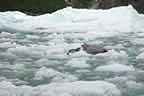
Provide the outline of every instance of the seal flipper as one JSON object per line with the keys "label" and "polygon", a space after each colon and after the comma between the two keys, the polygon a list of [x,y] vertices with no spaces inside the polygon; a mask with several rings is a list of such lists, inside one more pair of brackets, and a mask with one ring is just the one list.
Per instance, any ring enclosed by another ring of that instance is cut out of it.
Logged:
{"label": "seal flipper", "polygon": [[80,51],[81,48],[80,47],[75,49],[70,49],[67,53],[67,55],[70,55],[68,54]]}

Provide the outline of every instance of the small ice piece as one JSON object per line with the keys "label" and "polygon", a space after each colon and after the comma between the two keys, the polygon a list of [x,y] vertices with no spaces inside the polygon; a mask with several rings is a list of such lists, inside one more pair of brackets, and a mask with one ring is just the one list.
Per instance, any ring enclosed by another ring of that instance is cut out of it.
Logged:
{"label": "small ice piece", "polygon": [[52,82],[60,82],[73,81],[77,81],[78,79],[76,76],[66,73],[65,74],[51,68],[49,68],[43,67],[39,69],[35,74],[34,80],[50,80]]}
{"label": "small ice piece", "polygon": [[6,81],[6,77],[0,77],[0,83],[2,81]]}
{"label": "small ice piece", "polygon": [[0,82],[0,96],[9,96],[10,93],[11,95],[12,96],[16,93],[14,93],[15,91],[14,87],[15,89],[15,87],[12,83],[4,81]]}
{"label": "small ice piece", "polygon": [[36,66],[42,67],[43,66],[48,66],[46,67],[50,66],[48,67],[52,66],[55,67],[61,65],[65,64],[64,63],[63,59],[61,60],[58,58],[54,58],[50,60],[46,58],[41,58],[43,59],[40,59],[34,62]]}
{"label": "small ice piece", "polygon": [[118,44],[114,46],[105,46],[104,48],[108,49],[121,50],[126,48],[122,45],[122,44]]}
{"label": "small ice piece", "polygon": [[59,46],[54,46],[48,47],[46,53],[48,56],[51,55],[64,54],[65,50],[64,49],[64,45],[57,45]]}
{"label": "small ice piece", "polygon": [[135,69],[131,66],[120,64],[109,64],[111,65],[106,65],[100,66],[96,68],[96,71],[101,71],[104,72],[102,71],[107,72],[124,72],[131,71],[135,71]]}
{"label": "small ice piece", "polygon": [[17,71],[24,70],[25,67],[24,64],[16,63],[16,64],[12,66],[12,70],[13,69]]}
{"label": "small ice piece", "polygon": [[136,36],[140,38],[143,38],[144,37],[144,33],[143,32],[141,33],[136,33]]}
{"label": "small ice piece", "polygon": [[136,60],[144,62],[144,52],[140,53],[137,57],[136,55]]}
{"label": "small ice piece", "polygon": [[128,77],[124,76],[117,76],[113,78],[111,78],[105,79],[105,80],[117,85],[118,86],[121,88],[125,86],[126,86],[126,82],[129,81]]}
{"label": "small ice piece", "polygon": [[12,61],[16,60],[17,58],[18,57],[13,54],[9,52],[1,52],[0,54],[0,58],[4,60],[8,60],[9,62]]}
{"label": "small ice piece", "polygon": [[36,35],[26,35],[26,38],[30,40],[36,40],[40,39],[40,37]]}
{"label": "small ice piece", "polygon": [[136,78],[137,81],[142,82],[144,81],[144,71],[142,70],[137,72],[136,72],[133,74]]}
{"label": "small ice piece", "polygon": [[53,64],[49,63],[49,60],[45,58],[41,58],[43,59],[40,59],[34,62],[37,66],[41,67],[44,66],[48,66]]}
{"label": "small ice piece", "polygon": [[51,79],[58,76],[62,77],[64,74],[51,68],[49,68],[43,67],[39,69],[35,74],[34,80],[38,80]]}
{"label": "small ice piece", "polygon": [[13,48],[16,47],[16,44],[12,44],[11,42],[3,42],[5,43],[0,43],[0,48],[5,49],[9,48]]}
{"label": "small ice piece", "polygon": [[108,63],[112,62],[116,62],[124,64],[127,64],[128,60],[128,54],[124,51],[122,51],[118,52],[114,50],[110,50],[108,53],[107,52],[105,56],[107,57],[108,61]]}
{"label": "small ice piece", "polygon": [[133,40],[130,41],[135,45],[144,45],[144,39],[142,38],[137,38]]}
{"label": "small ice piece", "polygon": [[132,38],[131,43],[133,43],[135,45],[144,45],[144,39],[142,38],[137,38],[133,40]]}
{"label": "small ice piece", "polygon": [[59,54],[52,54],[47,56],[48,59],[52,59],[63,60],[68,59],[68,55],[67,57],[66,53],[59,53],[61,54],[57,53]]}
{"label": "small ice piece", "polygon": [[66,93],[62,93],[64,94],[59,94],[59,96],[71,96],[73,95]]}
{"label": "small ice piece", "polygon": [[134,81],[130,80],[132,81],[128,81],[126,82],[127,86],[127,94],[130,96],[134,95],[133,96],[139,95],[137,96],[140,96],[144,94],[143,88],[144,90],[144,84],[139,82]]}
{"label": "small ice piece", "polygon": [[80,69],[75,71],[77,72],[75,73],[81,73],[79,74],[84,73],[85,74],[86,73],[90,73],[90,70],[86,69]]}
{"label": "small ice piece", "polygon": [[79,79],[75,76],[70,74],[63,74],[63,76],[57,76],[53,78],[51,82],[73,82],[78,80]]}
{"label": "small ice piece", "polygon": [[87,41],[88,43],[88,44],[92,45],[103,46],[104,45],[104,41],[100,40],[96,40],[92,41],[89,41],[91,42]]}
{"label": "small ice piece", "polygon": [[10,82],[6,81],[2,81],[1,83],[0,81],[0,96],[23,96],[21,95],[29,96],[33,96],[32,93],[32,87],[23,85],[24,86],[16,86]]}
{"label": "small ice piece", "polygon": [[86,60],[83,58],[74,58],[70,60],[70,62],[69,60],[67,64],[64,65],[67,66],[74,68],[81,68],[79,69],[84,68],[89,68],[90,67],[89,64],[87,64]]}
{"label": "small ice piece", "polygon": [[10,33],[6,32],[2,32],[1,34],[0,32],[0,38],[5,38],[3,37],[8,38],[15,37],[15,34]]}
{"label": "small ice piece", "polygon": [[44,51],[40,49],[38,49],[35,47],[34,47],[20,46],[19,47],[13,48],[8,49],[8,52],[10,52],[19,57],[24,58],[30,58],[39,59],[44,56]]}

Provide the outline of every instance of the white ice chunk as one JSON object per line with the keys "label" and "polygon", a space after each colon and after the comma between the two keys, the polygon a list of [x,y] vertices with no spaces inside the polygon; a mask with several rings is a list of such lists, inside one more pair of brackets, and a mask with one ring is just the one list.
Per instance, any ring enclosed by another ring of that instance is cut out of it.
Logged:
{"label": "white ice chunk", "polygon": [[144,89],[144,84],[139,82],[134,81],[130,80],[132,81],[128,81],[126,82],[128,89],[127,87],[128,90],[127,91],[128,93],[126,94],[133,95],[139,95],[137,96],[142,95],[144,94],[143,87]]}
{"label": "white ice chunk", "polygon": [[42,80],[46,78],[51,78],[56,76],[63,75],[62,73],[50,68],[43,67],[41,68],[36,72],[35,77],[36,80]]}
{"label": "white ice chunk", "polygon": [[9,52],[1,52],[0,54],[0,58],[5,60],[12,61],[16,60],[17,58],[18,57],[13,54]]}
{"label": "white ice chunk", "polygon": [[35,62],[36,65],[41,67],[44,66],[52,66],[54,64],[52,63],[47,59],[43,58],[45,59],[41,59],[36,61]]}
{"label": "white ice chunk", "polygon": [[58,71],[51,68],[41,67],[43,68],[41,68],[37,71],[35,75],[34,80],[51,80],[51,82],[60,82],[75,81],[79,79],[73,75],[66,73],[62,73]]}
{"label": "white ice chunk", "polygon": [[135,69],[131,66],[119,64],[109,64],[111,65],[106,65],[100,66],[96,68],[96,71],[101,71],[104,72],[102,71],[107,72],[124,72],[131,71],[135,71]]}
{"label": "white ice chunk", "polygon": [[90,66],[85,62],[87,61],[83,59],[85,58],[74,58],[70,60],[70,62],[69,60],[67,64],[64,65],[74,68],[89,68]]}
{"label": "white ice chunk", "polygon": [[3,43],[0,43],[0,48],[11,48],[16,47],[16,44],[12,44],[11,42],[7,42]]}
{"label": "white ice chunk", "polygon": [[140,53],[137,57],[136,55],[136,59],[140,61],[144,61],[144,52]]}
{"label": "white ice chunk", "polygon": [[3,37],[7,38],[15,37],[15,34],[10,33],[6,32],[2,32],[1,34],[0,32],[0,37],[3,38],[5,38]]}
{"label": "white ice chunk", "polygon": [[19,57],[24,58],[33,58],[38,59],[44,56],[44,52],[45,51],[41,50],[40,46],[39,49],[35,47],[30,47],[22,46],[18,46],[20,47],[12,48],[8,49],[8,51]]}
{"label": "white ice chunk", "polygon": [[26,35],[26,38],[30,40],[36,40],[40,39],[40,37],[35,35],[36,36],[32,35]]}
{"label": "white ice chunk", "polygon": [[115,62],[125,64],[127,64],[128,60],[128,54],[124,51],[116,52],[118,51],[113,50],[109,50],[109,52],[108,52],[105,54],[104,54],[107,58],[109,63],[112,62],[110,63]]}
{"label": "white ice chunk", "polygon": [[142,38],[137,38],[133,40],[132,38],[131,42],[135,45],[144,45],[144,39]]}

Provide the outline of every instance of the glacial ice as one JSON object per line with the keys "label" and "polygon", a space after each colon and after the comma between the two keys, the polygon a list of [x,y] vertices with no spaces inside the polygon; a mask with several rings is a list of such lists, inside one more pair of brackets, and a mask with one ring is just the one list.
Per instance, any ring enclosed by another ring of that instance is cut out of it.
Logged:
{"label": "glacial ice", "polygon": [[[23,13],[17,11],[11,12],[0,12],[0,81],[0,96],[143,96],[144,82],[143,84],[144,79],[143,72],[144,67],[143,60],[144,52],[143,45],[144,25],[143,27],[144,17],[142,14],[138,14],[135,9],[130,6],[125,6],[121,7],[117,7],[106,10],[76,9],[69,7],[62,9],[50,14],[46,14],[38,16],[29,16]],[[84,43],[88,43],[103,47],[109,49],[107,53],[92,55],[88,54],[82,50],[73,54],[67,55],[68,50],[73,49],[80,47]]]}

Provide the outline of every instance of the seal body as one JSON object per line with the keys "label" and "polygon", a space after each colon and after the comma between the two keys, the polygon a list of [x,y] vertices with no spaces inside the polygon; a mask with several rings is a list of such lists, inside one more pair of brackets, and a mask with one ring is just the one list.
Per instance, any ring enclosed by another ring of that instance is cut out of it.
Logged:
{"label": "seal body", "polygon": [[108,52],[108,49],[102,47],[98,47],[97,45],[83,44],[82,43],[81,47],[74,49],[70,49],[67,53],[67,55],[71,55],[69,54],[72,53],[79,52],[81,49],[87,53],[92,55],[96,55],[96,54]]}
{"label": "seal body", "polygon": [[85,44],[81,45],[83,50],[89,54],[95,55],[99,53],[103,53],[108,52],[108,50],[102,47],[98,47],[95,45],[94,45]]}

